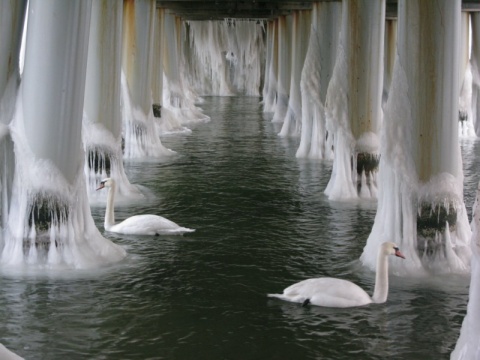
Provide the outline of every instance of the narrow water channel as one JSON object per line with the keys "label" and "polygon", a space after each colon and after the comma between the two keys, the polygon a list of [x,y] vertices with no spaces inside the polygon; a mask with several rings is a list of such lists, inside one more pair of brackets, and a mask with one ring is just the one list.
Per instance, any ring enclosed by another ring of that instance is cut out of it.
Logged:
{"label": "narrow water channel", "polygon": [[[360,266],[358,259],[374,222],[376,202],[332,203],[322,193],[330,177],[331,163],[295,159],[298,140],[278,138],[279,127],[264,115],[258,97],[207,97],[202,107],[212,121],[193,126],[191,135],[172,135],[162,139],[163,144],[177,152],[177,156],[157,163],[126,163],[126,171],[131,183],[142,185],[156,196],[148,203],[125,206],[115,209],[118,220],[134,214],[152,213],[164,216],[186,227],[195,228],[196,232],[182,236],[141,237],[104,234],[128,250],[128,260],[109,269],[86,273],[28,276],[0,276],[0,342],[27,359],[209,359],[336,359],[448,359],[458,337],[468,298],[468,279],[454,276],[431,279],[408,279],[392,276],[389,298],[386,304],[347,309],[308,307],[267,298],[266,293],[279,292],[290,284],[309,277],[332,276],[353,280],[369,292],[373,291],[374,274]],[[479,170],[479,146],[476,140],[461,141],[465,164],[465,192],[467,210],[471,211]],[[91,209],[96,223],[103,230],[103,206]]]}

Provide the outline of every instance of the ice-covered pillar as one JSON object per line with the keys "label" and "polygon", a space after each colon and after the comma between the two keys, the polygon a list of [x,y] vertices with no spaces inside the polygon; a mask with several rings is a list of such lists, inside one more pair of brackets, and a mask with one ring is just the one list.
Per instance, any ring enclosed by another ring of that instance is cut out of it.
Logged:
{"label": "ice-covered pillar", "polygon": [[328,89],[327,100],[327,129],[334,138],[334,162],[331,178],[325,192],[331,200],[350,199],[360,197],[376,197],[376,175],[378,170],[379,152],[379,143],[378,136],[382,118],[381,105],[383,81],[383,63],[385,12],[385,0],[371,1],[367,0],[359,1],[347,0],[342,3],[342,25],[340,42],[333,76]]}
{"label": "ice-covered pillar", "polygon": [[263,99],[263,112],[273,112],[275,105],[277,81],[278,53],[278,37],[277,32],[278,24],[278,20],[276,19],[267,22],[267,36],[266,43],[267,47],[266,52],[265,74],[264,85],[262,93]]}
{"label": "ice-covered pillar", "polygon": [[288,102],[291,74],[291,59],[292,53],[291,44],[292,22],[292,16],[280,16],[278,19],[278,57],[277,80],[277,97],[272,122],[283,122],[288,108]]}
{"label": "ice-covered pillar", "polygon": [[393,76],[393,71],[396,54],[397,28],[397,19],[386,19],[385,30],[385,38],[384,40],[385,44],[384,51],[384,79],[383,84],[382,107],[384,107],[387,101],[390,88]]}
{"label": "ice-covered pillar", "polygon": [[180,72],[179,65],[179,47],[175,16],[175,15],[167,12],[165,15],[165,41],[164,64],[164,71],[168,84],[170,105],[174,107],[179,107],[181,106],[180,102],[182,97]]}
{"label": "ice-covered pillar", "polygon": [[[22,85],[24,108],[25,132],[29,146],[36,158],[50,159],[70,184],[75,182],[79,167],[82,163],[80,156],[81,152],[81,137],[85,82],[86,60],[87,56],[91,2],[63,2],[59,0],[30,2],[24,71]],[[40,91],[39,86],[44,90]]]}
{"label": "ice-covered pillar", "polygon": [[325,111],[325,104],[328,85],[332,76],[337,52],[342,13],[342,7],[341,2],[319,2],[313,4],[312,19],[308,48],[304,65],[302,72],[300,85],[302,101],[302,120],[300,144],[295,156],[300,158],[333,159],[332,144],[332,137],[327,133]]}
{"label": "ice-covered pillar", "polygon": [[116,0],[97,0],[93,2],[90,29],[85,91],[83,131],[83,140],[86,158],[85,165],[89,195],[90,200],[106,202],[106,193],[96,191],[102,178],[111,177],[116,178],[118,198],[135,196],[139,196],[139,192],[131,186],[126,176],[123,165],[122,142],[122,125],[120,97],[121,97],[122,29],[123,3]]}
{"label": "ice-covered pillar", "polygon": [[154,46],[153,45],[156,1],[152,0],[125,0],[123,12],[123,28],[122,75],[123,122],[125,146],[123,155],[126,159],[150,157],[159,157],[173,153],[163,146],[157,134],[154,121],[152,101],[151,82],[152,75]]}
{"label": "ice-covered pillar", "polygon": [[474,129],[477,136],[480,136],[480,12],[472,12],[471,15],[471,60],[472,82],[472,121],[474,125]]}
{"label": "ice-covered pillar", "polygon": [[15,172],[12,190],[12,199],[8,217],[8,224],[0,259],[1,265],[22,265],[52,268],[82,268],[102,265],[122,259],[125,255],[124,250],[101,236],[91,216],[84,175],[84,154],[82,146],[82,117],[84,101],[89,29],[92,1],[29,0],[28,29],[26,37],[24,70],[13,121],[11,125],[15,151]]}
{"label": "ice-covered pillar", "polygon": [[300,88],[301,73],[303,68],[308,47],[311,22],[311,11],[298,11],[293,13],[291,44],[292,53],[291,60],[291,73],[288,103],[288,108],[284,119],[282,128],[279,135],[284,137],[289,136],[299,136],[301,129],[301,114],[302,108]]}
{"label": "ice-covered pillar", "polygon": [[124,71],[133,102],[144,114],[148,114],[151,109],[151,92],[150,81],[152,73],[152,48],[154,32],[155,10],[155,1],[149,0],[124,0],[124,16],[123,27],[124,31],[123,60],[123,71]]}
{"label": "ice-covered pillar", "polygon": [[473,208],[473,218],[471,223],[472,231],[472,235],[471,244],[472,248],[471,271],[471,277],[469,291],[469,297],[466,316],[463,321],[459,337],[454,350],[450,356],[450,360],[462,360],[477,359],[480,352],[480,344],[479,340],[480,332],[480,324],[479,320],[480,316],[480,183],[476,193],[476,199]]}
{"label": "ice-covered pillar", "polygon": [[395,61],[393,82],[385,111],[382,142],[382,155],[379,178],[381,191],[379,195],[377,213],[372,231],[362,254],[362,262],[374,269],[377,249],[381,242],[388,240],[397,242],[408,259],[402,263],[391,262],[392,266],[417,273],[426,270],[434,272],[468,272],[470,253],[470,229],[463,199],[463,175],[458,136],[459,57],[461,0],[401,0],[398,5],[397,57]]}
{"label": "ice-covered pillar", "polygon": [[460,48],[459,85],[460,83],[459,104],[459,113],[458,117],[459,121],[459,136],[474,136],[475,134],[472,118],[472,74],[470,62],[470,14],[467,12],[461,12],[461,25]]}
{"label": "ice-covered pillar", "polygon": [[13,143],[7,126],[12,119],[15,105],[16,94],[19,81],[19,61],[22,35],[27,1],[0,1],[0,245],[2,242],[2,230],[6,227],[14,169],[14,160]]}
{"label": "ice-covered pillar", "polygon": [[163,77],[164,69],[163,62],[165,42],[164,22],[165,10],[163,9],[156,9],[156,15],[154,41],[154,55],[152,79],[151,83],[153,100],[153,113],[156,118],[161,118],[161,111],[163,100]]}
{"label": "ice-covered pillar", "polygon": [[[0,123],[7,124],[11,121],[11,117],[13,110],[14,98],[19,79],[19,64],[21,41],[27,2],[26,0],[16,1],[9,1],[5,0],[0,2]],[[7,93],[7,87],[11,87]]]}

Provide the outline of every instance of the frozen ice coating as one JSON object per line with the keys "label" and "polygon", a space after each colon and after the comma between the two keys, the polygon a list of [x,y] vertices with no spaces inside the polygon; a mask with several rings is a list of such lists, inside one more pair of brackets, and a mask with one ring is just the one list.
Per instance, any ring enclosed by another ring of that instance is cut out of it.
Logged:
{"label": "frozen ice coating", "polygon": [[10,98],[6,93],[8,88],[9,92],[15,91],[18,84],[19,76],[19,61],[22,33],[26,9],[27,1],[2,1],[0,4],[0,123],[8,124],[10,122],[13,110],[11,106],[12,102]]}
{"label": "frozen ice coating", "polygon": [[161,109],[163,101],[163,87],[164,65],[165,39],[165,9],[157,8],[155,12],[153,51],[153,57],[154,57],[151,82],[153,109],[155,118],[161,118]]}
{"label": "frozen ice coating", "polygon": [[465,71],[460,92],[459,103],[459,129],[458,129],[460,137],[476,137],[475,133],[473,120],[472,101],[472,85],[473,77],[470,63],[468,63]]}
{"label": "frozen ice coating", "polygon": [[291,78],[291,64],[292,44],[291,40],[292,28],[292,18],[290,17],[282,16],[278,18],[278,54],[277,77],[277,81],[276,102],[272,122],[283,122],[288,108],[290,82]]}
{"label": "frozen ice coating", "polygon": [[381,98],[383,86],[383,61],[385,10],[385,2],[367,2],[346,1],[342,2],[342,21],[340,39],[334,71],[327,92],[326,107],[327,129],[329,136],[333,136],[334,160],[331,178],[324,192],[330,200],[341,200],[354,199],[360,197],[375,198],[377,191],[376,175],[378,170],[378,151],[372,153],[366,152],[359,152],[355,145],[356,141],[366,132],[378,134],[382,118],[381,107]]}
{"label": "frozen ice coating", "polygon": [[123,131],[125,144],[124,159],[158,158],[174,154],[174,152],[164,147],[156,131],[152,100],[151,84],[153,55],[153,41],[155,18],[155,2],[144,0],[124,1],[123,18],[122,72],[121,81],[121,88]]}
{"label": "frozen ice coating", "polygon": [[113,0],[93,1],[90,26],[89,47],[87,65],[82,137],[85,151],[85,173],[87,180],[89,201],[105,203],[106,194],[96,191],[101,179],[111,176],[117,179],[117,198],[139,199],[144,197],[137,189],[128,182],[123,166],[123,157],[121,145],[122,139],[121,135],[122,125],[120,98],[121,88],[121,50],[122,38],[121,27],[122,23],[123,3]]}
{"label": "frozen ice coating", "polygon": [[459,137],[474,137],[475,135],[473,120],[472,105],[472,73],[469,59],[470,57],[470,13],[466,12],[461,12],[461,26],[460,47],[459,82],[460,87],[459,98],[459,112],[458,116],[459,122]]}
{"label": "frozen ice coating", "polygon": [[302,109],[300,87],[300,80],[309,42],[308,40],[310,32],[311,22],[311,16],[310,12],[302,11],[293,13],[292,34],[291,43],[292,53],[296,55],[291,58],[291,74],[288,107],[279,136],[291,136],[296,137],[300,135],[301,127],[301,117]]}
{"label": "frozen ice coating", "polygon": [[471,14],[471,29],[472,33],[471,40],[471,57],[470,57],[472,77],[472,121],[474,126],[475,134],[480,137],[480,123],[479,119],[480,113],[480,47],[480,12],[475,12]]}
{"label": "frozen ice coating", "polygon": [[124,141],[124,159],[136,159],[159,158],[175,154],[175,152],[163,146],[157,133],[155,121],[152,107],[146,115],[139,107],[133,105],[124,71],[122,71],[121,80],[122,95],[121,99],[122,117],[122,122]]}
{"label": "frozen ice coating", "polygon": [[188,45],[180,40],[185,34],[183,31],[184,25],[178,18],[171,14],[167,13],[164,16],[164,30],[165,46],[168,51],[165,51],[163,61],[164,65],[163,90],[162,108],[161,118],[156,121],[157,132],[161,135],[180,132],[187,133],[191,131],[185,125],[195,122],[210,120],[195,103],[200,101],[195,92],[191,90],[191,84],[181,74],[189,71],[181,70],[185,68],[184,57],[190,58],[190,53],[182,55],[182,44],[185,45],[183,49],[189,49]]}
{"label": "frozen ice coating", "polygon": [[[460,35],[460,1],[439,1],[399,2],[397,55],[390,92],[386,106],[381,141],[381,158],[378,179],[379,187],[377,212],[372,230],[361,257],[362,264],[375,269],[375,250],[379,244],[387,239],[396,242],[402,249],[407,259],[404,263],[392,262],[392,266],[397,272],[418,275],[425,273],[468,273],[470,269],[470,240],[471,232],[463,199],[463,175],[456,121],[458,110],[458,51],[456,38]],[[428,72],[421,67],[428,63]]]}
{"label": "frozen ice coating", "polygon": [[472,233],[471,244],[472,248],[471,271],[471,278],[469,292],[469,297],[467,309],[467,313],[463,321],[459,338],[458,339],[455,348],[450,357],[451,360],[460,360],[477,359],[480,352],[480,343],[478,340],[478,334],[480,334],[480,323],[478,320],[480,317],[480,183],[476,193],[476,199],[473,208],[473,218],[471,223]]}
{"label": "frozen ice coating", "polygon": [[313,4],[312,19],[308,48],[302,72],[300,85],[302,106],[301,125],[301,134],[299,147],[296,153],[296,157],[300,158],[333,159],[332,142],[332,136],[328,136],[326,127],[325,104],[327,90],[332,74],[338,46],[339,31],[341,22],[341,2],[323,2]]}
{"label": "frozen ice coating", "polygon": [[[102,237],[95,225],[90,212],[84,174],[84,154],[81,144],[82,114],[87,56],[87,42],[90,18],[91,2],[67,2],[60,0],[47,2],[34,0],[29,3],[29,22],[24,72],[16,101],[11,99],[15,104],[14,117],[10,125],[10,134],[13,141],[15,162],[11,150],[2,153],[2,236],[0,240],[0,266],[24,270],[45,269],[73,269],[97,267],[121,260],[125,257],[125,250]],[[10,147],[8,132],[2,130],[0,145]],[[9,203],[8,212],[3,203]],[[13,174],[11,185],[8,177]],[[54,36],[56,41],[47,41]],[[50,91],[42,91],[44,86]]]}
{"label": "frozen ice coating", "polygon": [[254,21],[238,19],[226,19],[222,21],[188,21],[186,25],[186,35],[188,42],[188,49],[190,56],[186,56],[188,75],[188,81],[196,92],[201,95],[213,95],[226,96],[238,94],[250,96],[256,96],[260,94],[262,78],[262,68],[265,56],[265,47],[264,40],[265,26],[263,21]]}
{"label": "frozen ice coating", "polygon": [[382,105],[382,109],[387,102],[389,90],[392,82],[394,62],[396,53],[397,29],[397,19],[386,19],[385,25],[384,48],[384,75],[383,84]]}
{"label": "frozen ice coating", "polygon": [[274,19],[274,20],[267,22],[267,34],[266,53],[265,74],[264,85],[262,92],[263,100],[262,100],[264,112],[273,112],[276,104],[277,75],[278,67],[278,19]]}

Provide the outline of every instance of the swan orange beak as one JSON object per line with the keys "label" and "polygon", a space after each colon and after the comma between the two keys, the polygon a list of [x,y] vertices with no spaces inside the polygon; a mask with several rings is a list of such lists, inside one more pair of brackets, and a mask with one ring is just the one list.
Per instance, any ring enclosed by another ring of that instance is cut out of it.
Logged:
{"label": "swan orange beak", "polygon": [[405,256],[401,253],[399,249],[397,249],[399,248],[395,249],[395,256],[405,259]]}
{"label": "swan orange beak", "polygon": [[105,187],[104,183],[100,183],[100,186],[95,190],[97,191],[104,188]]}

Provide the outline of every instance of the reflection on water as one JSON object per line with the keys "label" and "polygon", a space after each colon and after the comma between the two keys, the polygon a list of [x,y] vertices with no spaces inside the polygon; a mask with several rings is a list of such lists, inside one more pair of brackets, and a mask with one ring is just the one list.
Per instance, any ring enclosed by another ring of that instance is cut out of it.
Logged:
{"label": "reflection on water", "polygon": [[[179,156],[157,163],[126,163],[126,170],[131,183],[144,185],[156,195],[149,203],[118,207],[115,213],[119,220],[133,214],[152,213],[160,215],[198,231],[182,236],[141,237],[104,234],[125,247],[130,255],[124,263],[96,273],[26,276],[13,275],[0,277],[0,342],[27,359],[397,359],[447,359],[455,344],[465,312],[468,292],[468,279],[452,276],[435,279],[405,279],[392,277],[388,303],[352,309],[330,309],[302,306],[266,298],[267,293],[278,292],[292,283],[309,277],[336,276],[354,281],[369,292],[373,292],[374,274],[360,266],[358,260],[373,223],[376,207],[374,202],[330,203],[322,192],[330,178],[331,164],[294,158],[298,140],[278,138],[279,129],[262,114],[258,98],[213,98],[207,98],[203,108],[213,121],[195,127],[192,134],[167,137],[161,143],[178,152]],[[465,193],[467,209],[470,213],[478,177],[478,141],[461,140],[465,166]],[[104,208],[94,207],[92,213],[97,224],[102,230]]]}

